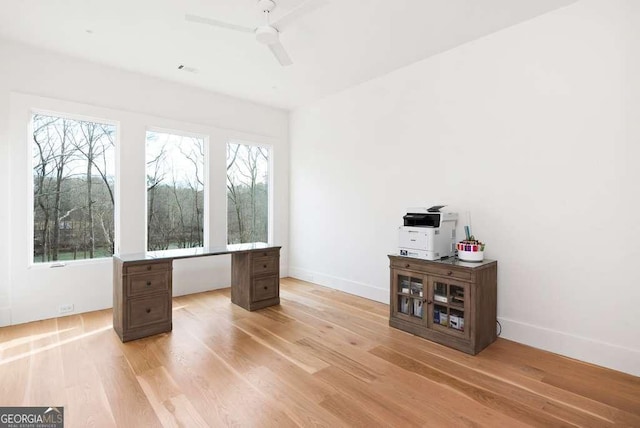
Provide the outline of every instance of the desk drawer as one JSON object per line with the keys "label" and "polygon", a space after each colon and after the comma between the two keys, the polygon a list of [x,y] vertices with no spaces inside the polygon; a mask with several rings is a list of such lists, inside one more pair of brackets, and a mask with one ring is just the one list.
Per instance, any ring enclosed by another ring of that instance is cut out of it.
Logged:
{"label": "desk drawer", "polygon": [[253,279],[252,284],[252,301],[255,302],[274,298],[278,296],[279,283],[279,279],[277,275],[271,276]]}
{"label": "desk drawer", "polygon": [[171,320],[171,298],[168,293],[147,297],[131,299],[127,302],[127,328],[132,329],[144,327],[157,323],[167,322]]}
{"label": "desk drawer", "polygon": [[264,250],[260,251],[256,251],[252,252],[252,254],[254,258],[268,257],[279,257],[279,250]]}
{"label": "desk drawer", "polygon": [[161,271],[156,273],[129,275],[126,280],[127,295],[130,296],[142,295],[159,292],[169,291],[169,279],[170,271]]}
{"label": "desk drawer", "polygon": [[429,273],[440,276],[453,278],[460,279],[468,281],[471,279],[471,272],[461,271],[456,269],[440,268],[433,268],[429,267]]}
{"label": "desk drawer", "polygon": [[255,275],[274,273],[279,273],[279,258],[277,254],[274,254],[266,256],[252,256],[252,273]]}
{"label": "desk drawer", "polygon": [[152,273],[171,270],[171,261],[167,262],[163,262],[149,263],[130,265],[130,264],[125,265],[124,270],[124,274]]}
{"label": "desk drawer", "polygon": [[439,266],[435,263],[425,264],[425,261],[419,260],[414,262],[409,259],[407,260],[392,260],[391,265],[393,268],[405,270],[416,271],[421,273],[453,278],[469,281],[471,278],[471,272],[467,271],[463,268],[451,266]]}

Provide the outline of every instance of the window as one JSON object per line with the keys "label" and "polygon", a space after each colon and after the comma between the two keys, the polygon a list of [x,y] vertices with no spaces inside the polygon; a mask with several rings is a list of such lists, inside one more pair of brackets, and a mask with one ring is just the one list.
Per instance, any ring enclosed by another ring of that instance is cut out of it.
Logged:
{"label": "window", "polygon": [[114,217],[115,151],[116,125],[35,113],[32,117],[33,209],[33,263],[110,257],[114,251]]}
{"label": "window", "polygon": [[253,242],[268,242],[269,206],[269,148],[241,144],[229,143],[227,147],[227,197],[228,225],[227,238],[229,244]]}
{"label": "window", "polygon": [[179,248],[204,247],[204,156],[205,138],[186,136],[160,132],[148,131],[146,135],[146,170],[147,192],[147,247],[149,251]]}

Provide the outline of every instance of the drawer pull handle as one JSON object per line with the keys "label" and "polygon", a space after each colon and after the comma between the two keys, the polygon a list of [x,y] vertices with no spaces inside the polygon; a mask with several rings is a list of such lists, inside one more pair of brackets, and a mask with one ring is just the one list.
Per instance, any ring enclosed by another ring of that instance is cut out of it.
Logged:
{"label": "drawer pull handle", "polygon": [[406,268],[410,268],[410,264],[406,264],[405,267]]}
{"label": "drawer pull handle", "polygon": [[265,265],[264,263],[263,268],[265,268],[266,270],[267,266],[266,263]]}
{"label": "drawer pull handle", "polygon": [[150,313],[151,312],[151,308],[146,308],[146,313]]}
{"label": "drawer pull handle", "polygon": [[151,286],[151,281],[147,281],[146,284],[147,287]]}
{"label": "drawer pull handle", "polygon": [[449,276],[450,276],[454,273],[452,271],[448,271],[447,274]]}
{"label": "drawer pull handle", "polygon": [[264,286],[264,290],[267,290],[268,288],[268,286]]}
{"label": "drawer pull handle", "polygon": [[266,253],[263,253],[263,256],[266,256],[264,257],[268,256],[268,253],[264,252]]}
{"label": "drawer pull handle", "polygon": [[152,268],[151,264],[150,266],[149,264],[147,267],[147,270],[151,270]]}

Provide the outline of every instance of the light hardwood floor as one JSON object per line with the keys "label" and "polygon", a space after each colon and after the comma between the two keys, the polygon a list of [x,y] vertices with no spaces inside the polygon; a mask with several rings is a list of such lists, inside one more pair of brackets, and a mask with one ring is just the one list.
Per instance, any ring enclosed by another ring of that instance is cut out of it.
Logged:
{"label": "light hardwood floor", "polygon": [[251,427],[326,426],[434,426],[439,427],[462,426],[631,426],[640,427],[640,379],[500,339],[475,358],[388,327],[388,306],[294,279],[281,280],[281,305],[251,313],[229,303],[229,289],[175,298],[173,305],[173,332],[122,344],[111,327],[111,309],[9,327],[0,329],[0,405],[64,405],[67,426],[110,426],[133,427],[172,426],[247,426]]}

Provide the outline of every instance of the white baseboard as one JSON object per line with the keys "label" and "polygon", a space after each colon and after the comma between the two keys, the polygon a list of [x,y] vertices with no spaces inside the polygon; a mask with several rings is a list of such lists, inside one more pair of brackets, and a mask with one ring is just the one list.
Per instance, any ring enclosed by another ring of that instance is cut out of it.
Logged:
{"label": "white baseboard", "polygon": [[290,266],[288,271],[290,277],[310,282],[342,291],[386,304],[389,304],[389,288],[382,289],[363,283],[353,281],[346,279],[304,269]]}
{"label": "white baseboard", "polygon": [[572,358],[631,374],[635,376],[640,376],[640,351],[563,332],[533,325],[506,318],[499,318],[502,328],[501,337]]}
{"label": "white baseboard", "polygon": [[10,307],[6,307],[4,308],[0,308],[0,327],[8,326],[11,325],[11,309]]}

